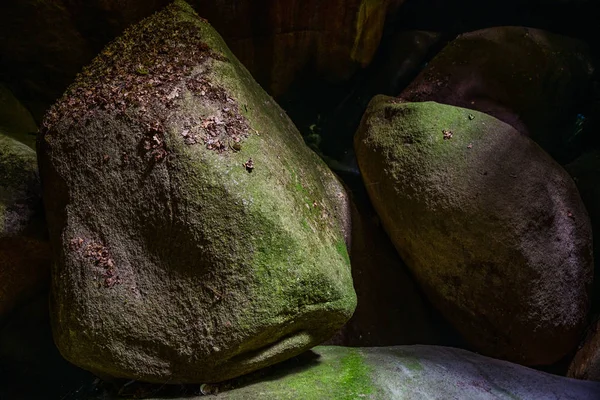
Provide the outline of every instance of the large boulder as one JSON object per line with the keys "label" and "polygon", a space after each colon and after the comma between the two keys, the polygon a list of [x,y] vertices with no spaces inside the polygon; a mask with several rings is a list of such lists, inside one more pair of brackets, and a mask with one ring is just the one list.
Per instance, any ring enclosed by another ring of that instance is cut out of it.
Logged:
{"label": "large boulder", "polygon": [[224,387],[203,388],[207,392],[222,392],[212,398],[219,399],[383,399],[480,399],[563,399],[594,400],[600,397],[600,383],[586,382],[553,375],[506,362],[489,358],[460,349],[418,345],[372,348],[316,347],[312,355],[284,364],[266,374]]}
{"label": "large boulder", "polygon": [[530,365],[553,363],[573,349],[586,322],[593,271],[591,227],[588,216],[573,182],[566,172],[538,146],[509,125],[483,113],[433,102],[415,103],[399,103],[397,99],[379,96],[371,102],[355,138],[357,158],[370,198],[395,246],[431,300],[453,324],[471,345],[484,354]]}
{"label": "large boulder", "polygon": [[573,123],[577,107],[588,91],[593,70],[589,50],[584,42],[536,29],[521,27],[494,27],[460,35],[448,45],[430,62],[425,70],[401,93],[400,98],[408,102],[432,101],[477,110],[493,116],[511,125],[520,132],[530,137],[553,156],[563,161],[571,156],[565,127]]}
{"label": "large boulder", "polygon": [[53,271],[52,312],[55,340],[62,354],[73,363],[98,374],[154,382],[189,383],[220,381],[272,364],[297,354],[329,338],[349,319],[356,305],[346,244],[349,218],[348,200],[342,185],[322,161],[307,148],[289,118],[255,82],[208,23],[197,16],[185,2],[178,1],[125,32],[123,36],[104,49],[47,114],[39,141],[40,164],[50,237],[56,261]]}
{"label": "large boulder", "polygon": [[31,117],[9,91],[0,85],[0,320],[20,302],[49,282],[50,253],[43,213],[40,183],[35,150],[27,145],[32,145],[30,131],[38,130]]}

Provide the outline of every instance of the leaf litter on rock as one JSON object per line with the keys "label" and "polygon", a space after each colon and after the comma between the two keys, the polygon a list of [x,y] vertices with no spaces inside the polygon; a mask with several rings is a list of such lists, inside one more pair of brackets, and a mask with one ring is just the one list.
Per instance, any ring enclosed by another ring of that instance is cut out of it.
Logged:
{"label": "leaf litter on rock", "polygon": [[59,122],[74,125],[84,124],[95,117],[99,111],[109,112],[122,119],[139,126],[144,133],[141,146],[147,159],[156,162],[164,160],[168,151],[165,140],[165,116],[172,114],[171,110],[176,109],[182,90],[187,89],[195,96],[209,102],[219,110],[218,114],[211,117],[213,122],[199,129],[200,121],[190,120],[182,135],[186,144],[192,145],[202,141],[208,149],[222,152],[228,149],[229,139],[237,143],[248,137],[249,127],[246,118],[239,113],[237,102],[226,94],[224,89],[206,79],[203,73],[194,72],[198,66],[204,65],[204,72],[209,70],[208,60],[229,61],[226,57],[210,48],[203,40],[202,30],[193,22],[177,20],[174,6],[168,6],[163,14],[152,16],[136,26],[125,31],[122,36],[107,46],[93,62],[82,71],[60,100],[47,112],[41,128],[42,136],[51,133]]}

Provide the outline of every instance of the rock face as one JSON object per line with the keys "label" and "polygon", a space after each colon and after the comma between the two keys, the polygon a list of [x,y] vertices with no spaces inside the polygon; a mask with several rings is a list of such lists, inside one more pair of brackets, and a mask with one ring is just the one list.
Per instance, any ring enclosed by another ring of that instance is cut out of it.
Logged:
{"label": "rock face", "polygon": [[194,4],[200,15],[208,19],[225,39],[232,50],[258,81],[275,96],[280,95],[302,73],[308,70],[323,78],[335,81],[346,79],[359,67],[364,67],[369,64],[378,48],[387,14],[397,9],[405,0],[328,0],[324,2],[319,0],[298,1],[294,0],[267,0],[259,3],[255,1],[223,0],[209,2],[200,0],[194,0]]}
{"label": "rock face", "polygon": [[593,233],[593,237],[599,239],[594,241],[595,266],[594,281],[592,292],[592,311],[600,314],[600,188],[598,178],[600,175],[600,151],[596,150],[583,155],[565,167],[572,177],[578,189],[584,204],[590,217]]}
{"label": "rock face", "polygon": [[351,315],[356,304],[345,240],[349,219],[348,200],[341,184],[316,155],[305,146],[298,132],[276,103],[266,95],[231,53],[217,33],[184,2],[178,1],[132,28],[104,50],[80,76],[48,114],[39,143],[40,163],[51,240],[56,259],[52,282],[53,326],[56,344],[67,359],[88,370],[110,376],[154,382],[210,382],[228,379],[294,356],[332,336]]}
{"label": "rock face", "polygon": [[288,362],[264,377],[258,376],[243,382],[238,388],[218,394],[215,399],[355,399],[359,398],[380,399],[558,399],[596,400],[600,395],[600,383],[586,382],[552,375],[514,364],[485,357],[460,349],[418,345],[374,348],[315,347],[313,357]]}
{"label": "rock face", "polygon": [[0,320],[22,300],[40,288],[49,279],[50,254],[45,224],[43,218],[40,185],[35,151],[24,143],[30,143],[32,136],[26,134],[32,129],[37,130],[30,116],[5,87],[0,86]]}
{"label": "rock face", "polygon": [[592,325],[581,346],[578,350],[569,367],[567,375],[568,376],[573,378],[600,381],[600,318]]}
{"label": "rock face", "polygon": [[565,126],[572,123],[576,106],[587,92],[592,72],[591,60],[587,46],[582,42],[540,30],[521,27],[494,27],[461,35],[447,46],[430,62],[426,68],[400,96],[403,101],[411,102],[430,101],[472,109],[489,114],[511,125],[520,132],[529,136],[554,157],[562,160],[569,156],[567,144],[568,138],[563,135]]}
{"label": "rock face", "polygon": [[592,244],[590,222],[573,181],[564,170],[534,143],[503,122],[480,112],[429,102],[400,104],[397,99],[379,96],[371,102],[355,138],[355,146],[360,169],[373,204],[398,251],[434,304],[453,324],[471,345],[484,354],[529,365],[549,364],[558,360],[575,346],[585,323],[589,304],[588,294],[592,279]]}

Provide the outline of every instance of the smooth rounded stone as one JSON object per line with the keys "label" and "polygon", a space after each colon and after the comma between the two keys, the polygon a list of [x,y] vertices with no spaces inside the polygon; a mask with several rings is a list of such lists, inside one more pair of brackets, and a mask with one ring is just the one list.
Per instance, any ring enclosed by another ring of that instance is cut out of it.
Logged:
{"label": "smooth rounded stone", "polygon": [[568,174],[537,145],[507,124],[483,113],[433,102],[399,103],[397,99],[379,96],[371,102],[355,138],[355,148],[360,169],[372,202],[396,248],[432,302],[475,349],[483,354],[528,365],[552,364],[575,347],[586,321],[589,304],[589,291],[593,276],[592,239],[589,218],[575,186]]}
{"label": "smooth rounded stone", "polygon": [[52,317],[55,341],[63,356],[80,367],[101,375],[161,383],[199,383],[225,380],[289,358],[331,337],[352,316],[356,303],[345,240],[349,233],[348,198],[342,185],[322,161],[308,149],[288,117],[256,83],[208,23],[197,16],[185,2],[178,1],[125,32],[123,36],[104,49],[47,114],[39,141],[40,164],[50,237],[56,261],[53,268]]}
{"label": "smooth rounded stone", "polygon": [[43,213],[40,182],[35,151],[25,143],[31,144],[30,129],[37,129],[30,116],[6,88],[0,85],[0,320],[20,302],[48,283],[50,264],[50,253]]}
{"label": "smooth rounded stone", "polygon": [[352,317],[343,327],[327,344],[346,346],[382,346],[412,344],[445,344],[445,332],[436,325],[431,307],[426,300],[383,229],[371,205],[353,202],[352,211],[352,239],[350,256],[354,286],[357,296],[357,307]]}
{"label": "smooth rounded stone", "polygon": [[591,326],[587,333],[587,334],[580,347],[572,360],[567,373],[567,376],[574,378],[587,380],[600,381],[600,319],[597,319]]}
{"label": "smooth rounded stone", "polygon": [[215,399],[374,399],[474,399],[548,399],[597,400],[600,395],[600,383],[582,381],[549,374],[504,361],[497,360],[459,349],[446,347],[416,345],[372,348],[348,348],[328,346],[317,346],[312,353],[269,369],[264,373],[235,382],[227,386],[205,387],[205,392],[217,392]]}
{"label": "smooth rounded stone", "polygon": [[477,110],[493,116],[511,125],[518,131],[530,137],[555,158],[564,160],[570,156],[569,137],[565,137],[566,127],[574,120],[577,107],[588,93],[593,69],[588,47],[585,42],[536,29],[512,26],[508,27],[495,27],[462,34],[449,44],[429,63],[427,67],[399,96],[405,102],[432,101]]}
{"label": "smooth rounded stone", "polygon": [[[571,175],[577,187],[591,220],[593,235],[594,238],[600,238],[600,187],[599,183],[600,171],[600,150],[595,150],[584,154],[569,164],[565,166],[566,171]],[[600,240],[594,240],[595,268],[595,277],[592,292],[592,311],[595,313],[600,313]]]}

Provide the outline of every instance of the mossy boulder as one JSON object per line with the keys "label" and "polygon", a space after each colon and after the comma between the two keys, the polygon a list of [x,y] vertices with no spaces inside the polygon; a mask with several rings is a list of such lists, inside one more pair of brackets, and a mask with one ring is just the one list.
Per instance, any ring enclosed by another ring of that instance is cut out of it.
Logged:
{"label": "mossy boulder", "polygon": [[564,129],[574,122],[577,108],[585,97],[588,91],[593,70],[589,50],[585,42],[541,30],[523,27],[508,26],[489,28],[460,35],[443,49],[427,66],[425,70],[401,93],[400,98],[408,102],[431,101],[467,108],[487,113],[511,125],[520,132],[530,137],[555,158],[565,162],[576,150],[570,147],[569,129]]}
{"label": "mossy boulder", "polygon": [[31,117],[9,91],[0,85],[0,318],[2,318],[22,300],[32,294],[42,286],[48,283],[50,262],[50,253],[43,213],[40,182],[35,151],[26,144],[32,144],[30,130],[38,130]]}
{"label": "mossy boulder", "polygon": [[401,103],[396,99],[379,95],[371,102],[355,138],[355,148],[360,169],[372,202],[395,246],[432,302],[476,350],[484,354],[529,365],[552,364],[574,348],[585,324],[589,307],[589,291],[593,275],[592,236],[589,218],[575,186],[568,174],[537,145],[507,124],[488,115],[471,110],[431,102]]}
{"label": "mossy boulder", "polygon": [[197,16],[185,2],[177,1],[129,30],[107,47],[82,73],[46,116],[39,143],[40,164],[51,241],[56,261],[53,268],[52,312],[55,341],[65,358],[90,371],[109,376],[153,382],[187,383],[214,382],[234,377],[294,356],[332,336],[350,317],[356,305],[346,245],[349,217],[348,200],[342,184],[319,158],[304,145],[303,140],[287,116],[255,82],[208,23]]}
{"label": "mossy boulder", "polygon": [[212,398],[219,399],[378,399],[551,399],[568,398],[582,400],[597,399],[600,392],[600,384],[575,380],[545,373],[507,362],[489,358],[459,349],[434,346],[417,345],[373,348],[351,348],[320,346],[305,356],[284,364],[262,375],[234,383],[228,387],[214,387],[213,391],[225,390]]}

